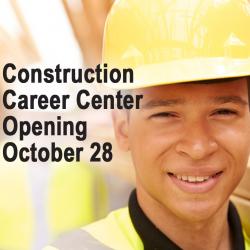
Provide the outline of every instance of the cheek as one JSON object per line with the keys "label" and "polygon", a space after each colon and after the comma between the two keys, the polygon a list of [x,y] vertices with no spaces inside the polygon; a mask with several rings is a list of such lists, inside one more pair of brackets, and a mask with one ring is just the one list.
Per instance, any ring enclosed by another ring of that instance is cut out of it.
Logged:
{"label": "cheek", "polygon": [[250,152],[250,123],[248,124],[239,124],[238,126],[227,128],[225,128],[217,134],[217,138],[222,142],[224,146],[228,148],[229,151],[237,157],[238,154],[243,155],[241,154],[246,154]]}
{"label": "cheek", "polygon": [[233,166],[232,171],[234,172],[235,178],[236,180],[236,176],[241,177],[243,174],[245,170],[247,164],[250,151],[250,131],[248,123],[241,123],[234,127],[229,128],[225,128],[221,131],[218,132],[216,137],[218,142],[219,143],[221,148],[229,157],[230,161],[231,161]]}
{"label": "cheek", "polygon": [[[151,126],[144,121],[137,121],[131,120],[129,130],[129,140],[130,148],[132,156],[137,173],[143,172],[143,175],[149,175],[151,179],[154,178],[158,178],[163,172],[164,161],[165,155],[171,151],[174,144],[177,139],[177,135],[175,133],[171,133],[164,128],[160,128],[156,129]],[[157,168],[160,171],[158,176],[152,176],[152,171],[156,171]]]}

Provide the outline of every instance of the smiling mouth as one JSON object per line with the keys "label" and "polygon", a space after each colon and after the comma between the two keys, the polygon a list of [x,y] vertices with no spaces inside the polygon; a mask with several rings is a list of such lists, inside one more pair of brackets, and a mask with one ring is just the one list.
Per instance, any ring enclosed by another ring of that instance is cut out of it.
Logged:
{"label": "smiling mouth", "polygon": [[223,172],[224,171],[219,171],[221,172],[218,172],[212,175],[208,176],[199,176],[185,175],[173,174],[175,173],[168,172],[168,175],[171,177],[177,178],[178,180],[188,183],[195,183],[193,184],[197,183],[198,184],[207,182],[211,179],[213,179],[219,177]]}

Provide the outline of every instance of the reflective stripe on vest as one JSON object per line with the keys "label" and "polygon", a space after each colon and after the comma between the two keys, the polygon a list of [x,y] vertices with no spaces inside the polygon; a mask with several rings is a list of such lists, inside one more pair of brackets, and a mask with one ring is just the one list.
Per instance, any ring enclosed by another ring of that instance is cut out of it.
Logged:
{"label": "reflective stripe on vest", "polygon": [[[81,229],[79,229],[67,234],[67,237],[62,237],[58,239],[55,243],[51,245],[51,249],[66,250],[113,250],[107,246],[106,246],[92,236],[87,232]],[[49,248],[45,248],[45,250],[49,250]]]}

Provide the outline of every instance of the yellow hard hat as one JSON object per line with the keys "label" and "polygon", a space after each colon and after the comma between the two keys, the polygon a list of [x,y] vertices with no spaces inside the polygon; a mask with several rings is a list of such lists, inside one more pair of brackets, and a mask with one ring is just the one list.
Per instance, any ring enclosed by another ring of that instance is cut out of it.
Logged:
{"label": "yellow hard hat", "polygon": [[121,89],[137,88],[175,83],[246,76],[250,75],[250,0],[117,0],[114,4],[106,21],[103,46],[103,63],[107,63],[110,68],[132,68],[134,72],[134,83],[118,84],[112,84]]}

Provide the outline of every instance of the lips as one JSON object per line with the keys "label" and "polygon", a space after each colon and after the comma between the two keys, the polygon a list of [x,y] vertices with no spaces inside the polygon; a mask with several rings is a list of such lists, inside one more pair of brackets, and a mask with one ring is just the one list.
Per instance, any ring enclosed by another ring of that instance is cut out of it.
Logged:
{"label": "lips", "polygon": [[210,191],[211,190],[219,183],[224,172],[223,171],[219,171],[212,174],[202,174],[198,175],[190,174],[185,174],[175,173],[169,172],[167,173],[174,185],[178,187],[178,188],[186,193],[194,193],[192,194],[199,193],[205,193]]}
{"label": "lips", "polygon": [[168,175],[176,177],[177,179],[183,181],[191,183],[200,183],[208,181],[211,178],[215,178],[216,176],[221,174],[222,172],[223,171],[219,171],[214,174],[201,176],[190,175],[186,175],[176,174],[169,172]]}

